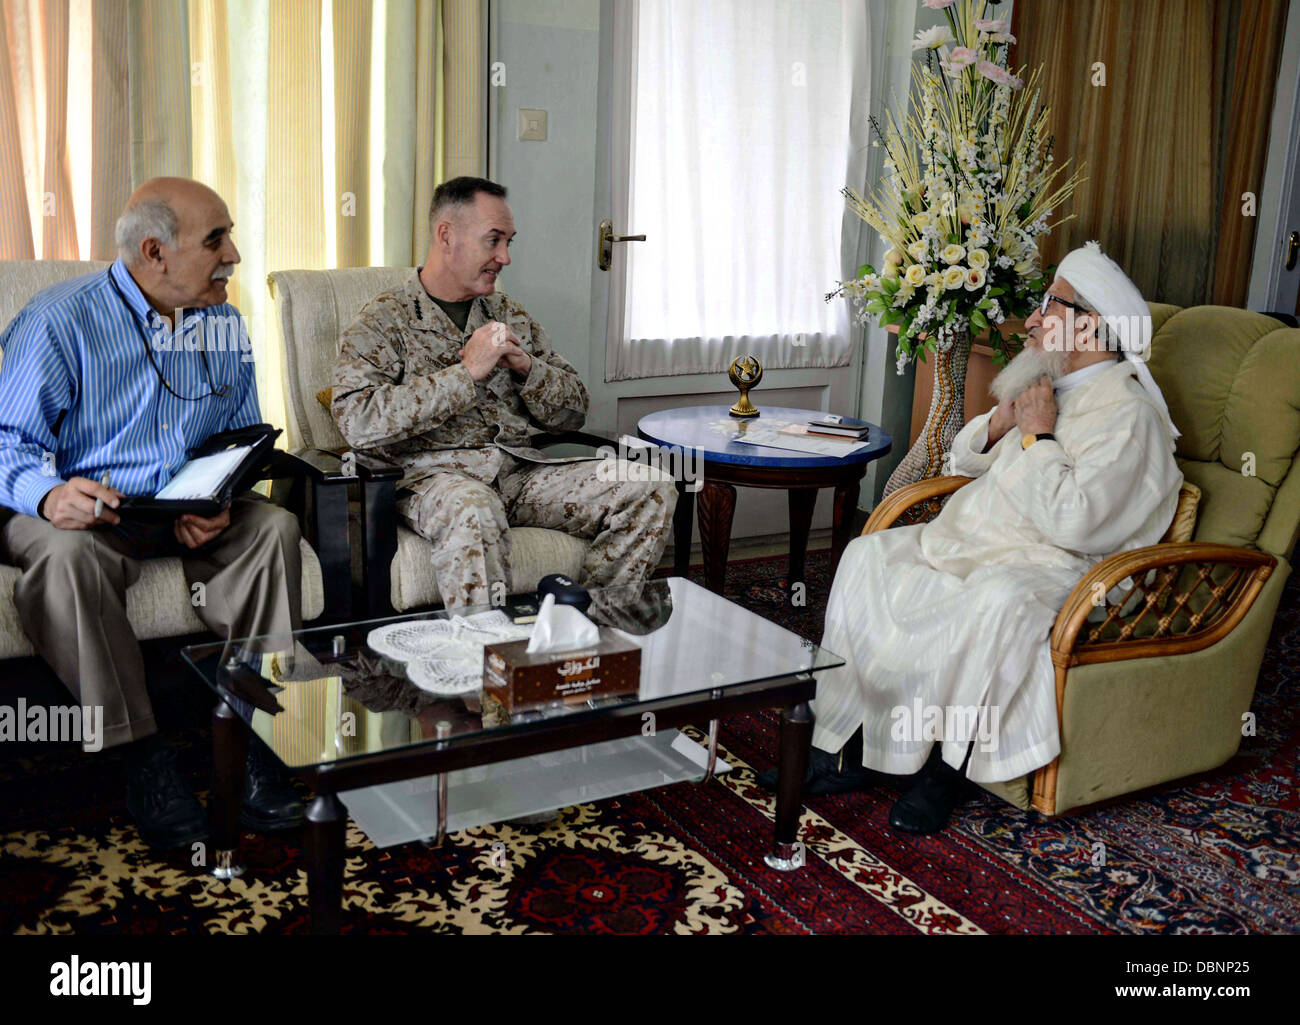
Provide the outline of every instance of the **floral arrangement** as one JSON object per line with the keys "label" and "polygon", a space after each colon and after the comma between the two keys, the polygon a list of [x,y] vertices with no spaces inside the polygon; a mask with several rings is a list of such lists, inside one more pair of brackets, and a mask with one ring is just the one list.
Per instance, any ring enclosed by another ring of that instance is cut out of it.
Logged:
{"label": "floral arrangement", "polygon": [[945,351],[974,332],[989,330],[996,363],[1002,365],[1019,338],[1004,339],[1000,327],[1006,319],[1028,316],[1051,281],[1039,264],[1038,238],[1069,217],[1049,224],[1054,211],[1083,179],[1077,173],[1063,179],[1067,162],[1054,167],[1052,138],[1044,131],[1049,108],[1042,103],[1037,69],[1026,82],[1024,68],[1012,73],[1007,66],[1009,46],[1015,42],[1006,19],[986,18],[991,0],[922,0],[924,7],[944,11],[949,24],[918,32],[912,50],[926,50],[924,63],[915,64],[908,114],[886,113],[884,127],[874,118],[875,146],[885,146],[884,174],[868,197],[846,188],[848,204],[890,247],[880,271],[868,264],[827,298],[848,297],[856,304],[860,323],[877,314],[880,326],[898,325],[898,372],[927,349]]}

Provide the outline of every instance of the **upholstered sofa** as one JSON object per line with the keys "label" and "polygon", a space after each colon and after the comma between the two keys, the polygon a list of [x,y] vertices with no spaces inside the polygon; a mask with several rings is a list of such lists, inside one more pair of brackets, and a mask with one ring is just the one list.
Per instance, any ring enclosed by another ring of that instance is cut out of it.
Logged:
{"label": "upholstered sofa", "polygon": [[[1056,761],[1026,776],[985,787],[1018,807],[1052,815],[1219,767],[1236,754],[1245,730],[1265,647],[1300,531],[1300,331],[1265,315],[1224,307],[1181,308],[1151,303],[1154,333],[1149,366],[1181,431],[1175,455],[1186,479],[1202,492],[1190,543],[1164,543],[1105,559],[1082,578],[1060,612],[1049,640],[1055,670],[1061,752]],[[934,516],[945,496],[970,482],[969,478],[941,476],[894,492],[874,510],[863,533]],[[1121,606],[1097,607],[1092,598],[1127,582],[1132,591]]]}

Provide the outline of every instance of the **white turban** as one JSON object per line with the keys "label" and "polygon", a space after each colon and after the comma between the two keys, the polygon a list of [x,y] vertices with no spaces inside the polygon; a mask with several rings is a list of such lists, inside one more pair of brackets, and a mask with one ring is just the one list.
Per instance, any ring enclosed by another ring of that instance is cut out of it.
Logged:
{"label": "white turban", "polygon": [[1058,264],[1057,279],[1065,279],[1101,318],[1111,336],[1117,338],[1123,353],[1135,366],[1138,381],[1164,416],[1173,438],[1181,436],[1169,415],[1166,403],[1146,364],[1150,349],[1152,326],[1149,307],[1137,288],[1118,265],[1103,253],[1095,240],[1071,252]]}

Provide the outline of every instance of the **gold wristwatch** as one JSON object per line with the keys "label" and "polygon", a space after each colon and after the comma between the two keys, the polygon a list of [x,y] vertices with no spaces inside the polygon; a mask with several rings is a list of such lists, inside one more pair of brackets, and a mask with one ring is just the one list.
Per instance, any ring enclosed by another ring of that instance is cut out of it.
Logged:
{"label": "gold wristwatch", "polygon": [[1023,449],[1027,450],[1036,442],[1042,440],[1056,440],[1055,435],[1049,432],[1035,434],[1027,434],[1023,435],[1021,443]]}

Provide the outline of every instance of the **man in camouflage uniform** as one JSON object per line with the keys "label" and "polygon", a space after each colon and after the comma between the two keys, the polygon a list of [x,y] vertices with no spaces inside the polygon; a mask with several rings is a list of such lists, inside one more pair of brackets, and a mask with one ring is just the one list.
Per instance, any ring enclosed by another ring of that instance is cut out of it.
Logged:
{"label": "man in camouflage uniform", "polygon": [[497,275],[510,261],[508,246],[516,231],[504,188],[482,178],[458,178],[437,188],[430,216],[430,247],[426,261],[403,286],[371,300],[343,335],[334,373],[331,411],[347,444],[403,465],[397,510],[410,526],[433,544],[433,566],[447,608],[492,604],[497,581],[510,591],[510,526],[551,528],[589,540],[582,581],[590,588],[639,584],[653,571],[665,546],[677,495],[669,478],[647,480],[644,466],[630,475],[591,461],[558,465],[529,444],[532,432],[578,430],[584,424],[590,396],[574,368],[554,351],[546,332],[515,302],[495,290]]}

